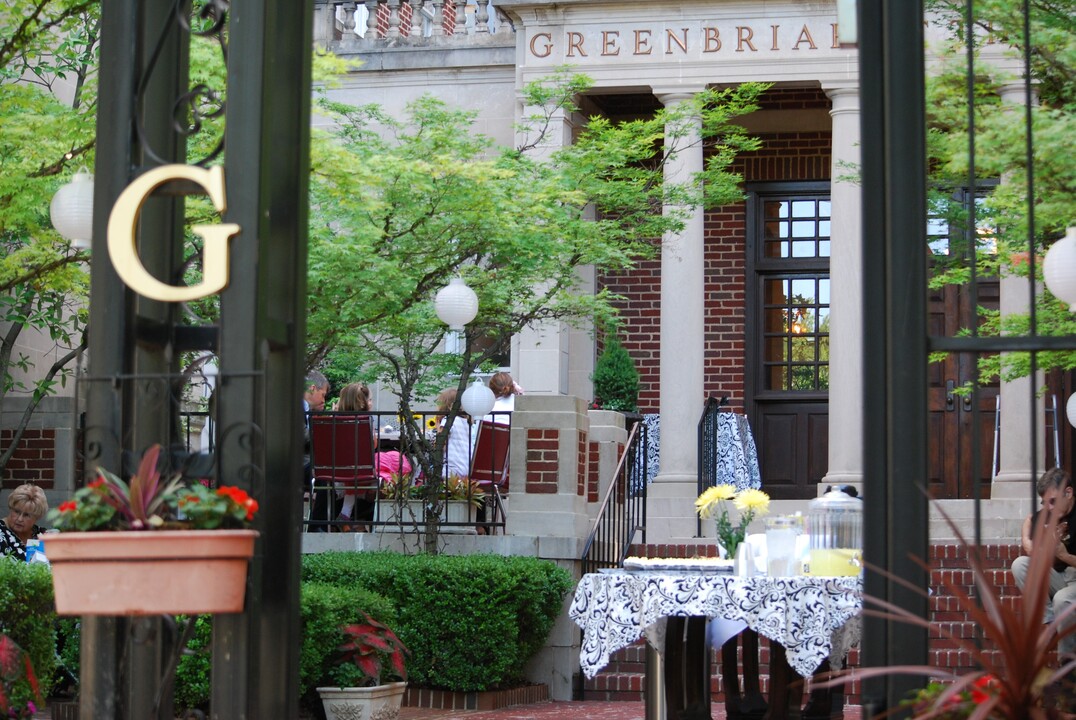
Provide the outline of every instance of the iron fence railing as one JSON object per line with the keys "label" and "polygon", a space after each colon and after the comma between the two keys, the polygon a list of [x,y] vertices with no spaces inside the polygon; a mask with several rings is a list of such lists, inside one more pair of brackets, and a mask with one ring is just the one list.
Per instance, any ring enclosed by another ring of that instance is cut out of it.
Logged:
{"label": "iron fence railing", "polygon": [[[698,423],[697,458],[697,496],[709,487],[713,485],[718,474],[718,413],[728,406],[729,398],[725,394],[720,399],[711,396],[706,402]],[[702,537],[702,529],[701,518],[696,517],[696,537]]]}
{"label": "iron fence railing", "polygon": [[639,416],[629,416],[630,427],[629,436],[594,522],[593,528],[586,541],[581,559],[583,573],[594,572],[599,569],[620,567],[638,533],[640,542],[646,542],[646,501],[648,480],[645,461],[648,439],[646,427]]}
{"label": "iron fence railing", "polygon": [[[339,517],[345,491],[350,490],[345,482],[317,481],[312,485],[308,462],[303,477],[296,478],[296,485],[304,494],[303,524],[308,531],[327,532],[379,530],[397,532],[422,532],[425,527],[426,513],[433,511],[423,499],[424,474],[415,456],[414,443],[401,428],[401,417],[398,412],[379,411],[360,413],[371,418],[377,440],[373,452],[373,467],[378,479],[378,490],[363,489],[356,492],[363,500],[358,506],[367,509],[367,517]],[[471,423],[468,464],[477,480],[472,483],[450,482],[452,503],[440,502],[440,527],[444,533],[503,533],[506,524],[509,481],[507,470],[508,455],[505,445],[482,442],[476,447],[476,421]],[[178,440],[188,453],[212,456],[215,448],[215,420],[209,411],[185,411],[180,413],[180,436]],[[446,414],[439,412],[418,412],[413,415],[428,440],[433,443]],[[506,431],[502,444],[510,437],[511,413],[491,413],[493,421]],[[358,414],[325,412],[319,415],[344,418]],[[405,470],[404,489],[397,491],[401,470]]]}

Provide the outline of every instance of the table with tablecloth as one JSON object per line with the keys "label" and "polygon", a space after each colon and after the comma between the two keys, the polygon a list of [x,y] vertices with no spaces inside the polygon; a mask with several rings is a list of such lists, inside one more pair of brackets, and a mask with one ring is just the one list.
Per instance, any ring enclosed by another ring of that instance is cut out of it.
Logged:
{"label": "table with tablecloth", "polygon": [[716,647],[744,627],[767,638],[784,650],[788,665],[801,676],[809,676],[825,661],[838,668],[849,647],[858,643],[860,623],[848,621],[860,613],[862,581],[859,577],[771,577],[763,575],[740,577],[719,573],[695,572],[638,572],[614,571],[584,575],[578,586],[568,615],[583,630],[579,664],[589,679],[608,664],[611,654],[630,645],[646,634],[651,644],[663,650],[667,618],[695,617],[715,619],[718,636],[710,639]]}

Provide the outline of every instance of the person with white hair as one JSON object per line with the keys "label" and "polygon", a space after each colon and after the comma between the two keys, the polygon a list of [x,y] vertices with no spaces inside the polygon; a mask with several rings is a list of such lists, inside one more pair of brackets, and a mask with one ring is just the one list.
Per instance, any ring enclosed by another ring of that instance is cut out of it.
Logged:
{"label": "person with white hair", "polygon": [[44,530],[35,523],[48,511],[48,504],[42,488],[32,484],[24,484],[15,488],[8,497],[8,514],[0,523],[0,555],[8,556],[25,562],[27,541],[38,537]]}

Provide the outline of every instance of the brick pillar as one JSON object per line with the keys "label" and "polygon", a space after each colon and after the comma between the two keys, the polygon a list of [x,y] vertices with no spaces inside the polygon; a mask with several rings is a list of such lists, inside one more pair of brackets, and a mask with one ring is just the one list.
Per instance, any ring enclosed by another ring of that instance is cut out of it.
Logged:
{"label": "brick pillar", "polygon": [[584,401],[578,398],[566,396],[528,394],[517,397],[513,415],[510,463],[510,497],[506,533],[516,537],[564,538],[566,542],[582,544],[590,528],[586,504],[589,441],[589,421]]}
{"label": "brick pillar", "polygon": [[595,516],[606,493],[627,440],[624,415],[618,412],[591,409],[588,413],[590,427],[588,452],[589,456],[584,489],[587,502],[590,506],[590,517]]}

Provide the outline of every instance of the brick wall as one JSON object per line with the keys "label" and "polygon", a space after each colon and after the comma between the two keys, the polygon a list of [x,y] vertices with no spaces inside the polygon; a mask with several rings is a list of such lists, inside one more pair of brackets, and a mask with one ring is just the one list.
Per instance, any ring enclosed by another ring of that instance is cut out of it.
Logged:
{"label": "brick wall", "polygon": [[588,471],[590,466],[587,460],[588,456],[587,452],[589,447],[587,440],[587,432],[578,432],[577,447],[577,495],[585,497],[587,493],[588,477]]}
{"label": "brick wall", "polygon": [[558,489],[558,462],[559,430],[552,428],[532,428],[527,430],[526,450],[527,466],[525,493],[557,494]]}
{"label": "brick wall", "polygon": [[[944,631],[965,639],[974,637],[976,624],[970,619],[953,593],[943,588],[943,581],[956,586],[960,591],[974,597],[976,593],[966,548],[955,545],[933,545],[930,552],[931,586],[933,594],[930,601],[932,627],[929,633],[928,665],[964,673],[975,667],[970,652],[958,649],[955,641],[943,636]],[[587,699],[642,700],[645,648],[641,641],[615,654],[607,669],[586,683]],[[1013,605],[1019,594],[1008,566],[1020,553],[1017,545],[989,545],[983,547],[984,568],[1005,604]],[[634,546],[628,554],[655,557],[711,557],[716,555],[716,546],[711,543]],[[769,665],[769,642],[763,638],[760,643],[760,671],[763,693],[767,692]],[[711,683],[715,703],[724,701],[720,679],[720,657],[716,652],[713,658],[714,676]],[[858,706],[860,687],[857,681],[846,688],[849,703]],[[859,665],[859,650],[853,649],[849,655],[849,666]],[[984,643],[984,649],[996,658],[999,653],[988,643]],[[1056,657],[1051,660],[1056,668]]]}
{"label": "brick wall", "polygon": [[[33,483],[45,489],[53,489],[55,479],[54,467],[55,463],[55,430],[51,428],[28,428],[24,433],[12,457],[7,464],[2,480],[2,488],[9,489],[28,482]],[[14,438],[14,430],[5,429],[0,431],[0,447],[7,448]]]}
{"label": "brick wall", "polygon": [[[744,397],[745,332],[746,204],[738,203],[706,211],[704,224],[705,304],[704,312],[705,330],[705,394],[728,394],[735,399]],[[656,413],[659,405],[660,319],[660,259],[653,259],[638,264],[631,273],[606,273],[599,278],[598,284],[625,298],[617,305],[624,323],[621,333],[622,344],[635,362],[640,376],[639,412]],[[830,137],[828,133],[808,132],[789,132],[761,136],[763,147],[737,159],[733,170],[742,173],[745,182],[828,180],[830,171]],[[776,96],[767,102],[766,109],[829,107],[829,102],[820,91],[770,91]]]}

